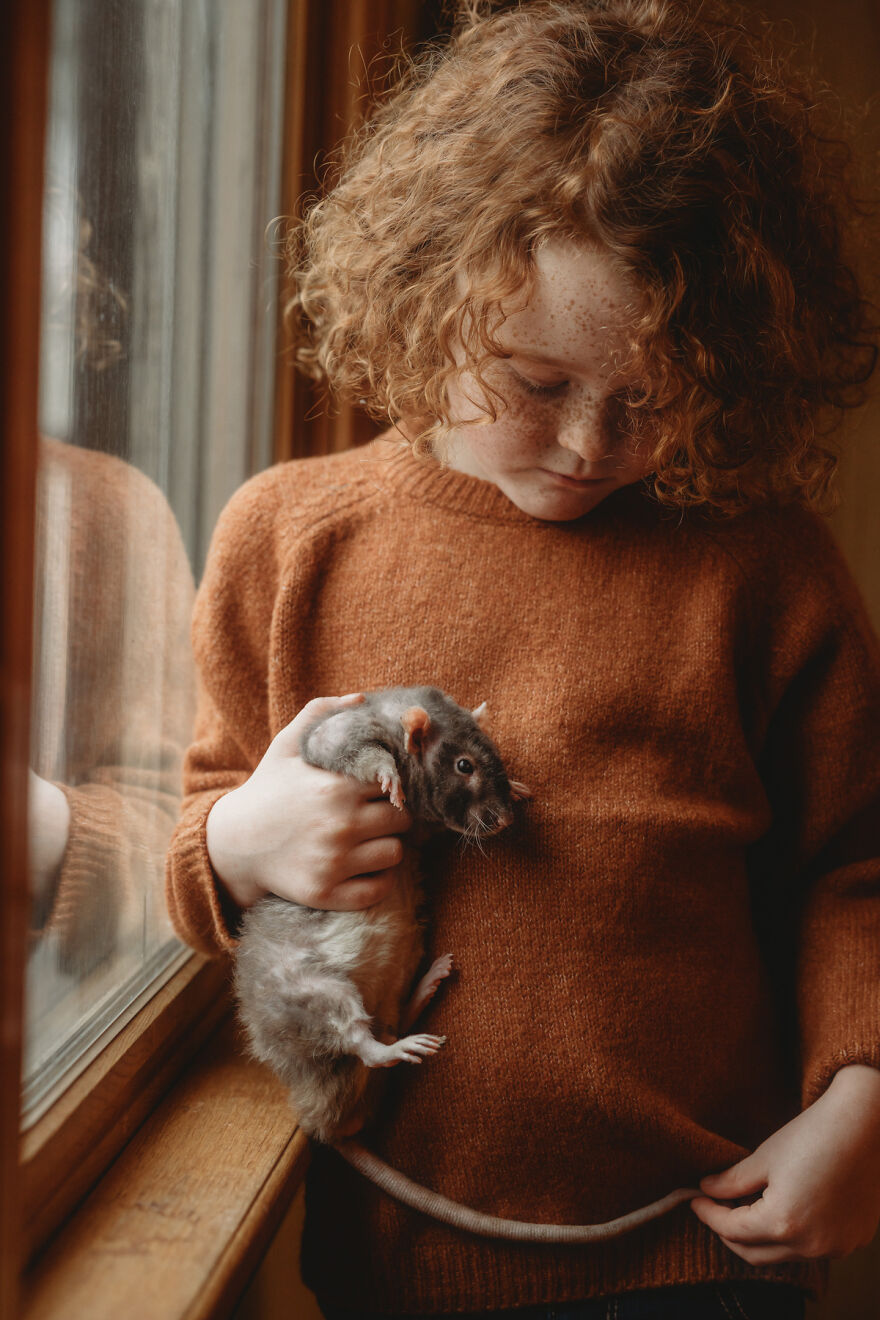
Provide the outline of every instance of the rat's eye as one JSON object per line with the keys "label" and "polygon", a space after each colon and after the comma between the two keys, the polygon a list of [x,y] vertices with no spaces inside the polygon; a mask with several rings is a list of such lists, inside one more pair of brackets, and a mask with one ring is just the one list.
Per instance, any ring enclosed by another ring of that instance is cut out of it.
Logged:
{"label": "rat's eye", "polygon": [[456,770],[463,775],[473,775],[474,769],[472,762],[465,758],[460,758],[456,763]]}

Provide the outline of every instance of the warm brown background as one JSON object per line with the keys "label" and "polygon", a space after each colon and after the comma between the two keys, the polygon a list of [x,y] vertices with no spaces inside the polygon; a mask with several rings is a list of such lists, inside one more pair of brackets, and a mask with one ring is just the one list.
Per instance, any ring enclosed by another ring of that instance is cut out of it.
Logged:
{"label": "warm brown background", "polygon": [[[401,44],[424,41],[449,28],[449,0],[327,0],[322,5],[299,0],[292,7],[297,28],[292,46],[292,95],[288,118],[288,139],[293,145],[286,168],[285,206],[288,213],[298,209],[302,195],[316,188],[316,173],[344,131],[363,106],[366,89],[379,88]],[[857,161],[867,190],[880,192],[880,0],[840,0],[832,6],[821,0],[747,0],[748,6],[782,24],[783,36],[794,34],[810,67],[816,68],[855,116]],[[875,623],[880,630],[880,520],[873,504],[880,489],[880,448],[875,441],[880,417],[880,387],[875,386],[871,403],[848,422],[844,435],[846,454],[841,483],[844,505],[834,517],[834,527],[865,592]],[[354,408],[329,409],[309,384],[296,377],[288,360],[279,375],[279,414],[282,419],[278,458],[343,449],[374,434],[377,428]],[[880,234],[869,224],[863,264],[873,276],[874,297],[880,299]]]}
{"label": "warm brown background", "polygon": [[[297,126],[303,146],[288,169],[288,208],[292,210],[302,188],[314,187],[308,165],[318,151],[330,149],[357,106],[358,91],[351,85],[394,30],[410,39],[426,39],[445,23],[443,0],[354,0],[330,0],[321,6],[313,6],[310,30],[303,27],[303,57],[319,61],[322,72],[318,83],[331,90],[324,112],[301,106]],[[806,53],[834,89],[854,110],[874,102],[859,131],[857,148],[867,181],[880,188],[877,162],[880,151],[880,2],[869,0],[767,0],[752,7],[791,25]],[[844,502],[832,522],[867,600],[876,626],[880,629],[880,469],[880,390],[875,387],[871,402],[848,422],[841,485]],[[301,1209],[299,1198],[237,1313],[238,1320],[311,1320],[319,1315],[311,1297],[299,1284],[296,1259]],[[369,422],[346,408],[334,419],[323,410],[309,417],[317,402],[309,389],[284,372],[279,386],[290,421],[279,457],[342,448],[374,432]],[[831,1291],[824,1302],[810,1309],[811,1320],[874,1320],[880,1299],[880,1238],[871,1247],[834,1266]],[[295,6],[304,21],[306,9]]]}

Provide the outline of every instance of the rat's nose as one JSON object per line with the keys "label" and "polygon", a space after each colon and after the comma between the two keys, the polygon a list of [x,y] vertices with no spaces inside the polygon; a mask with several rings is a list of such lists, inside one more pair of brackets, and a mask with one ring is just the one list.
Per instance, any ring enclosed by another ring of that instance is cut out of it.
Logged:
{"label": "rat's nose", "polygon": [[482,810],[472,806],[469,813],[472,821],[477,825],[484,835],[491,836],[513,823],[514,815],[511,809],[505,808],[495,809],[489,808]]}
{"label": "rat's nose", "polygon": [[512,824],[514,818],[514,814],[512,810],[508,808],[503,808],[496,813],[497,823],[491,833],[496,833]]}

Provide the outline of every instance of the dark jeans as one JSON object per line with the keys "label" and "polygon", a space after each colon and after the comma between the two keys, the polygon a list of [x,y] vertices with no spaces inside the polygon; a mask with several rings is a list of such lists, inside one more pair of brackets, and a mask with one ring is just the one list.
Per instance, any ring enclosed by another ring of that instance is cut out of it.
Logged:
{"label": "dark jeans", "polygon": [[[749,1280],[748,1282],[726,1282],[653,1289],[586,1301],[534,1306],[505,1310],[439,1314],[428,1316],[400,1316],[400,1320],[802,1320],[804,1313],[804,1295],[798,1288]],[[385,1316],[361,1310],[356,1312],[322,1308],[326,1320],[389,1320]]]}

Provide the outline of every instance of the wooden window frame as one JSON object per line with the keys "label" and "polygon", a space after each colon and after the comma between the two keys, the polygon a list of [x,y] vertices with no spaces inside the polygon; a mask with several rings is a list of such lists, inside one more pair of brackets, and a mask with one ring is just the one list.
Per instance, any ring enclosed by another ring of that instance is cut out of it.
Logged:
{"label": "wooden window frame", "polygon": [[[305,1173],[306,1141],[291,1123],[285,1096],[275,1081],[247,1060],[227,1023],[231,1010],[227,964],[191,955],[94,1057],[40,1119],[21,1136],[18,1080],[22,1061],[23,990],[29,905],[26,839],[40,319],[40,252],[51,0],[10,0],[0,18],[5,123],[13,125],[0,157],[5,203],[2,220],[3,321],[2,532],[3,563],[18,569],[4,575],[0,603],[2,633],[0,898],[3,902],[0,1059],[0,1264],[0,1315],[53,1316],[67,1314],[72,1288],[94,1289],[87,1312],[96,1318],[102,1275],[88,1244],[117,1211],[112,1175],[123,1176],[132,1197],[156,1175],[142,1151],[162,1145],[162,1134],[183,1127],[183,1144],[174,1159],[200,1158],[197,1128],[182,1122],[188,1104],[221,1107],[231,1077],[250,1105],[258,1105],[267,1129],[251,1179],[227,1217],[234,1226],[210,1253],[177,1272],[175,1286],[160,1296],[156,1316],[214,1316],[229,1312]],[[387,33],[413,34],[419,0],[288,0],[282,211],[294,214],[300,195],[315,185],[314,164],[350,124],[363,89],[363,75]],[[329,418],[311,415],[316,399],[286,359],[280,359],[274,386],[274,460],[347,447],[375,432],[375,425],[348,407]],[[123,1272],[129,1298],[138,1288],[145,1257],[137,1245]],[[184,1220],[195,1212],[185,1196],[171,1216]],[[192,1194],[210,1196],[205,1186]]]}
{"label": "wooden window frame", "polygon": [[3,903],[0,1059],[0,1314],[16,1316],[20,1249],[20,1171],[18,1163],[19,1087],[22,1053],[23,979],[28,917],[26,818],[29,732],[34,513],[40,301],[39,296],[43,148],[47,82],[48,0],[20,1],[3,7],[0,22],[0,95],[3,99],[3,122],[12,129],[4,134],[0,170],[3,204],[0,208],[0,268],[2,272],[2,451],[0,540],[4,570],[15,564],[16,573],[4,571],[0,593],[0,645],[2,652],[0,719],[0,892]]}
{"label": "wooden window frame", "polygon": [[46,122],[51,35],[51,0],[16,0],[3,10],[7,38],[3,46],[7,123],[15,125],[4,164],[4,340],[3,379],[7,402],[3,432],[3,563],[18,565],[17,575],[4,574],[2,617],[4,645],[3,684],[3,807],[2,899],[7,920],[4,924],[2,1101],[3,1171],[2,1223],[3,1297],[13,1297],[17,1268],[31,1262],[88,1193],[218,1024],[231,1012],[227,966],[192,954],[138,997],[138,1011],[123,1014],[124,1025],[63,1090],[45,1114],[19,1137],[18,1080],[22,1067],[23,995],[29,905],[26,837],[34,543],[34,498],[36,489],[40,331],[41,240]]}
{"label": "wooden window frame", "polygon": [[41,1119],[23,1133],[20,1150],[21,1184],[20,1194],[21,1246],[23,1260],[30,1262],[92,1188],[206,1040],[231,1011],[225,964],[193,955],[158,990],[71,1083]]}
{"label": "wooden window frame", "polygon": [[0,1315],[17,1315],[21,1273],[86,1196],[231,1009],[227,965],[192,954],[153,993],[146,991],[138,1008],[36,1123],[21,1134],[19,1089],[23,1052],[23,995],[29,907],[26,826],[30,732],[31,656],[40,330],[41,239],[51,0],[13,0],[1,13],[4,120],[15,127],[5,139],[0,168],[4,198],[2,223],[3,353],[0,369],[4,402],[2,437],[2,563],[16,566],[16,573],[4,572],[0,603],[3,666],[0,735],[2,746],[2,839],[0,843],[0,891],[3,903],[0,1060],[0,1178]]}

